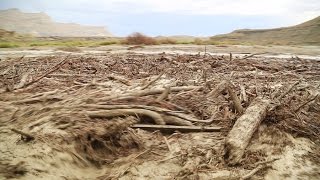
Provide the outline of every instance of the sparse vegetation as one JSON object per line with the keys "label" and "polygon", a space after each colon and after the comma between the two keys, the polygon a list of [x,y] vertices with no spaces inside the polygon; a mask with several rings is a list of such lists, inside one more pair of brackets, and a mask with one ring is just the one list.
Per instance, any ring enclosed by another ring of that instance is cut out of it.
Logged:
{"label": "sparse vegetation", "polygon": [[117,41],[106,41],[102,42],[98,44],[104,46],[109,45],[118,44],[121,42]]}
{"label": "sparse vegetation", "polygon": [[14,43],[6,42],[1,42],[0,44],[0,48],[12,48],[19,47],[19,45]]}
{"label": "sparse vegetation", "polygon": [[175,39],[169,38],[165,38],[157,40],[158,44],[177,44],[177,41]]}
{"label": "sparse vegetation", "polygon": [[203,40],[199,38],[195,38],[193,43],[197,45],[201,45],[205,44],[205,40],[204,42]]}
{"label": "sparse vegetation", "polygon": [[31,47],[47,46],[50,47],[87,47],[106,46],[115,44],[138,45],[148,45],[171,44],[185,44],[208,45],[286,45],[319,45],[319,39],[320,35],[319,32],[320,17],[319,17],[312,20],[296,26],[285,28],[281,28],[265,30],[238,30],[226,35],[220,35],[206,38],[187,36],[157,37],[156,38],[150,37],[138,32],[132,34],[125,38],[118,37],[114,38],[93,38],[87,37],[79,38],[57,37],[49,37],[47,38],[43,37],[39,38],[28,35],[21,35],[11,31],[1,30],[0,28],[0,48]]}
{"label": "sparse vegetation", "polygon": [[128,36],[123,42],[123,44],[136,45],[156,45],[157,43],[156,39],[151,37],[146,36],[141,33],[135,32],[137,33],[133,33],[133,34]]}
{"label": "sparse vegetation", "polygon": [[60,47],[56,49],[59,50],[69,52],[81,52],[82,50],[80,48],[76,47]]}

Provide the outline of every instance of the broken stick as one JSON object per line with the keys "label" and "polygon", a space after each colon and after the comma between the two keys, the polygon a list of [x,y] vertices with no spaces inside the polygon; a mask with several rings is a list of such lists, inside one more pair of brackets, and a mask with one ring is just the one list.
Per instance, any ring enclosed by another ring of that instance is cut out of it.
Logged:
{"label": "broken stick", "polygon": [[253,134],[256,130],[262,121],[265,117],[269,106],[271,101],[257,97],[250,105],[246,110],[244,114],[238,119],[229,133],[226,139],[225,144],[225,153],[224,155],[225,159],[229,165],[235,165],[239,163],[244,153],[246,148],[248,145]]}
{"label": "broken stick", "polygon": [[154,125],[140,124],[136,124],[130,127],[134,128],[138,128],[148,130],[159,130],[173,132],[173,131],[188,132],[217,132],[221,131],[222,128],[220,127],[210,127],[192,126],[183,126],[165,125]]}
{"label": "broken stick", "polygon": [[302,104],[297,108],[296,107],[295,112],[297,112],[303,107],[314,100],[320,95],[318,94],[312,98],[308,100]]}
{"label": "broken stick", "polygon": [[168,124],[176,125],[185,126],[193,126],[193,124],[191,122],[178,117],[165,115],[162,115],[167,125]]}
{"label": "broken stick", "polygon": [[[13,128],[10,130],[16,133],[21,135],[23,140],[27,141],[27,142],[35,139],[34,136],[33,136],[29,134]],[[24,137],[26,138],[23,138]]]}
{"label": "broken stick", "polygon": [[112,80],[116,80],[123,84],[127,85],[128,86],[132,85],[131,84],[130,81],[126,80],[126,79],[119,76],[112,74],[110,74],[106,76],[108,78]]}
{"label": "broken stick", "polygon": [[29,77],[30,72],[26,72],[22,77],[19,84],[15,86],[14,85],[14,89],[19,89],[25,86],[25,85],[27,81],[28,75]]}
{"label": "broken stick", "polygon": [[167,86],[164,92],[163,90],[163,92],[157,99],[157,101],[162,101],[166,99],[166,97],[167,99],[170,92],[170,85],[168,88]]}
{"label": "broken stick", "polygon": [[160,125],[164,125],[166,124],[164,120],[160,114],[156,112],[148,110],[140,109],[116,109],[112,110],[106,110],[86,112],[90,118],[104,118],[121,116],[136,115],[142,115],[147,116],[151,118],[155,121],[155,123]]}
{"label": "broken stick", "polygon": [[146,84],[146,85],[141,88],[141,90],[143,90],[147,88],[154,83],[159,79],[161,78],[161,77],[164,73],[164,71],[162,72],[153,80],[152,80]]}
{"label": "broken stick", "polygon": [[228,83],[229,85],[227,87],[228,92],[234,104],[235,108],[240,114],[243,113],[244,110],[238,97],[231,87],[231,85],[232,84]]}
{"label": "broken stick", "polygon": [[50,70],[46,72],[42,75],[36,79],[26,84],[21,88],[23,88],[27,87],[39,81],[45,77],[49,74],[57,70],[63,65],[66,63],[70,55],[70,53],[66,58],[57,64]]}
{"label": "broken stick", "polygon": [[291,87],[286,90],[288,91],[286,91],[277,98],[278,102],[279,101],[290,92],[291,92],[294,87],[298,85],[301,81],[302,80],[300,80],[296,82],[290,86]]}
{"label": "broken stick", "polygon": [[[163,93],[166,89],[167,88],[158,88],[156,89],[151,89],[141,90],[120,95],[115,95],[99,99],[97,100],[100,101],[108,101],[116,99],[121,100],[126,100],[133,99],[139,97],[151,95],[154,95]],[[170,92],[188,91],[191,90],[198,90],[202,88],[202,86],[180,86],[178,87],[172,87],[170,88]]]}
{"label": "broken stick", "polygon": [[266,52],[262,52],[264,53],[257,53],[246,56],[239,60],[243,60],[247,59],[256,55],[266,54]]}
{"label": "broken stick", "polygon": [[252,170],[247,174],[241,177],[240,180],[244,180],[249,179],[255,174],[259,171],[266,168],[271,167],[270,165],[259,165],[254,169]]}
{"label": "broken stick", "polygon": [[240,101],[238,97],[234,91],[232,86],[230,82],[225,80],[224,80],[216,86],[216,88],[211,91],[208,95],[214,98],[218,97],[223,91],[227,90],[234,104],[236,110],[240,113],[242,113],[244,111]]}
{"label": "broken stick", "polygon": [[240,86],[242,101],[245,103],[249,102],[248,101],[248,99],[245,88],[244,86]]}
{"label": "broken stick", "polygon": [[[166,109],[161,108],[153,106],[135,105],[103,105],[89,104],[87,105],[81,105],[80,107],[86,108],[103,109],[109,110],[126,109],[141,109],[153,111],[171,116],[173,116],[183,120],[186,120],[192,122],[210,123],[214,120],[211,119],[207,120],[200,120],[195,118],[190,115],[173,111]],[[71,107],[69,108],[73,108],[75,107]]]}
{"label": "broken stick", "polygon": [[208,93],[208,96],[215,98],[219,96],[226,88],[228,86],[228,82],[227,81],[223,81],[219,83],[212,91]]}

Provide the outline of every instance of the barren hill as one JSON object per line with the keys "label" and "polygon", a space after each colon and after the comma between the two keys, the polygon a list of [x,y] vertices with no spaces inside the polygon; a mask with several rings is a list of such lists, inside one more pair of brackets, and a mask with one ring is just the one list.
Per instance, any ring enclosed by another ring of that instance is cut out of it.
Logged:
{"label": "barren hill", "polygon": [[270,29],[253,30],[249,29],[236,30],[228,34],[214,36],[209,39],[215,41],[233,43],[237,43],[260,44],[266,44],[289,45],[299,45],[297,44],[306,45],[320,45],[320,15],[319,17],[298,25],[289,27]]}
{"label": "barren hill", "polygon": [[78,37],[99,36],[111,36],[113,35],[103,27],[93,26],[87,26],[71,23],[59,23],[52,20],[47,14],[43,13],[24,13],[17,9],[10,9],[6,10],[0,10],[0,28],[7,30],[12,31],[23,34],[31,34],[35,36],[53,36],[74,37]]}

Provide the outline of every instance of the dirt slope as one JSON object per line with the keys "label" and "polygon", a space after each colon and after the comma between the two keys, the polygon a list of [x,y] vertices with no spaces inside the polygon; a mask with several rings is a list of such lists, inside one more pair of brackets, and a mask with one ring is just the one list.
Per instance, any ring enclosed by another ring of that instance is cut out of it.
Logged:
{"label": "dirt slope", "polygon": [[307,45],[320,45],[320,15],[319,17],[298,25],[289,27],[272,29],[268,29],[254,30],[249,29],[237,30],[232,32],[228,34],[214,36],[209,39],[214,41],[218,41],[236,43],[260,44],[266,44],[289,45],[296,45],[300,44]]}

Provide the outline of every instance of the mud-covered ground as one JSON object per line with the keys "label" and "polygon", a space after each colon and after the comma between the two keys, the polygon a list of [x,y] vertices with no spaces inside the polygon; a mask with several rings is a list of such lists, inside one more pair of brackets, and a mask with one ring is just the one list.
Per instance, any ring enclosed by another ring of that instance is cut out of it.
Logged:
{"label": "mud-covered ground", "polygon": [[9,57],[33,56],[54,55],[70,53],[71,52],[78,55],[89,54],[121,53],[135,52],[139,53],[150,54],[156,54],[164,52],[168,53],[177,54],[189,54],[208,53],[212,55],[229,55],[230,52],[234,55],[241,56],[254,53],[264,53],[256,56],[288,58],[299,56],[299,57],[304,58],[320,60],[320,46],[258,46],[230,45],[163,45],[143,46],[107,45],[109,46],[91,47],[50,47],[10,48],[0,49],[0,58]]}
{"label": "mud-covered ground", "polygon": [[[127,52],[98,51],[100,53],[80,52],[73,53],[31,54],[2,54],[0,64],[1,85],[0,104],[0,179],[182,179],[240,179],[249,175],[253,179],[320,179],[320,100],[319,96],[320,84],[320,62],[316,60],[317,56],[312,54],[285,57],[255,56],[245,57],[243,53],[233,54],[232,59],[228,53],[222,55],[195,53],[201,50],[196,49],[191,51],[185,50],[181,53],[169,51],[165,53]],[[246,109],[257,96],[274,102],[263,121],[254,134],[240,162],[234,166],[229,166],[224,157],[224,145],[226,136],[242,113],[237,112],[234,103],[228,93],[223,91],[216,96],[211,96],[222,81],[228,81],[241,102],[242,107]],[[163,123],[189,127],[216,128],[214,132],[186,132],[182,131],[144,130],[134,126],[138,124],[151,125]]]}

